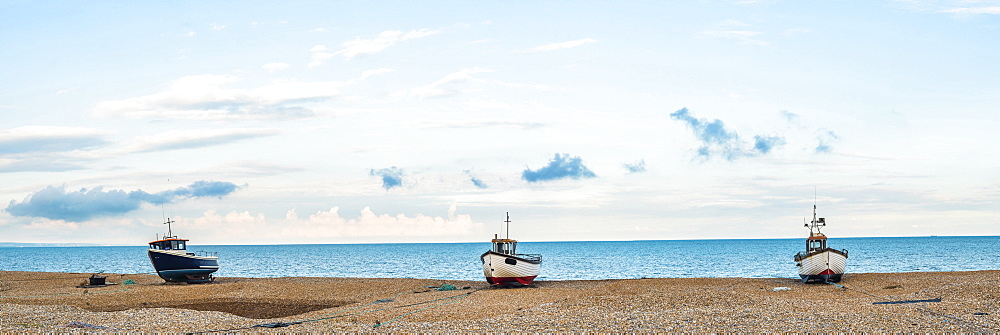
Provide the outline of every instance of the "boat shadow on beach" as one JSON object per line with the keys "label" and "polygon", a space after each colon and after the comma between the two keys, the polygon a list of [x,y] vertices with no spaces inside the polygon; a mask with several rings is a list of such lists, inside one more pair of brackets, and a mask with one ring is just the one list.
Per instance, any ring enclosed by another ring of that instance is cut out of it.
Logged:
{"label": "boat shadow on beach", "polygon": [[211,299],[193,299],[157,302],[153,303],[143,302],[136,306],[108,311],[112,311],[139,308],[173,308],[204,311],[214,311],[227,313],[253,319],[269,319],[287,317],[351,304],[354,302],[335,302],[319,303],[315,301],[296,299],[276,299],[272,300],[229,298],[213,298]]}
{"label": "boat shadow on beach", "polygon": [[[283,298],[279,295],[269,298],[256,297],[252,298],[231,298],[225,297],[203,298],[190,298],[185,294],[180,294],[176,299],[172,298],[153,299],[129,304],[118,304],[114,306],[86,306],[85,310],[109,312],[141,308],[172,308],[202,311],[216,311],[253,319],[267,319],[288,317],[320,310],[339,307],[356,303],[355,301],[323,300]],[[244,278],[230,277],[216,277],[214,281],[208,282],[171,282],[149,283],[144,285],[159,286],[196,287],[227,286],[252,281]]]}

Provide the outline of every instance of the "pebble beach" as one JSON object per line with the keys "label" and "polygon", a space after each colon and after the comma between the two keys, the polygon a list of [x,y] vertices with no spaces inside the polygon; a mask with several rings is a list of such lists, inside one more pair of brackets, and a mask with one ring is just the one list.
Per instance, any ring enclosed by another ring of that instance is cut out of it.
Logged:
{"label": "pebble beach", "polygon": [[530,287],[498,288],[479,281],[455,281],[400,278],[219,278],[208,284],[170,284],[151,274],[106,274],[108,286],[86,288],[90,274],[0,271],[0,333],[320,333],[325,332],[374,333],[455,332],[470,333],[551,332],[934,332],[1000,332],[1000,271],[885,273],[846,274],[840,284],[805,284],[790,278],[660,278],[571,281],[539,281]]}

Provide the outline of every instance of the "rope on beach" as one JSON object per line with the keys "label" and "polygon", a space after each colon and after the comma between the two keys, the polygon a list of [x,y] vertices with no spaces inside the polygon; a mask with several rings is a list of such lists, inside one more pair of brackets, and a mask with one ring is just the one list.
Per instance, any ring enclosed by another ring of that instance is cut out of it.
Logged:
{"label": "rope on beach", "polygon": [[[931,315],[937,316],[984,329],[990,330],[994,332],[1000,332],[1000,328],[992,325],[986,325],[964,319],[951,315],[934,311],[921,302],[941,302],[941,298],[936,299],[920,300],[913,300],[902,302],[877,302],[872,304],[885,304],[908,303],[916,303],[916,307]],[[888,298],[895,299],[890,295],[882,296],[870,293],[862,289],[858,288],[847,287],[846,285],[840,285],[829,282],[826,283],[832,284],[843,289],[850,289],[878,299],[883,299]]]}
{"label": "rope on beach", "polygon": [[[341,311],[332,313],[326,315],[337,314],[335,315],[288,322],[280,322],[261,324],[250,326],[225,329],[192,332],[186,333],[188,335],[227,332],[257,328],[277,328],[306,323],[340,318],[368,313],[421,305],[432,303],[438,301],[447,300],[466,297],[485,288],[485,287],[468,292],[451,296],[403,305],[362,311],[351,313],[339,314],[369,306],[385,301],[385,299],[380,299],[367,304]],[[377,323],[374,327],[388,323],[404,316],[428,309],[459,301],[460,299],[441,304],[406,313],[381,324]],[[412,291],[408,291],[392,297],[394,298]]]}
{"label": "rope on beach", "polygon": [[872,304],[876,305],[885,304],[907,304],[912,303],[935,302],[941,302],[941,298],[936,298],[934,299],[911,300],[890,301],[878,302],[873,302]]}
{"label": "rope on beach", "polygon": [[337,314],[340,314],[370,306],[375,304],[388,302],[392,301],[402,295],[413,292],[411,289],[406,291],[402,292],[389,298],[376,300],[367,304],[357,306],[343,310],[331,312],[324,315],[318,316],[321,318]]}
{"label": "rope on beach", "polygon": [[14,279],[4,280],[0,281],[1,282],[13,282],[34,281],[39,281],[58,280],[62,280],[79,279],[82,277],[78,276],[74,276],[76,277],[65,277],[47,278],[43,278],[21,279]]}
{"label": "rope on beach", "polygon": [[470,292],[461,295],[453,296],[446,299],[458,298],[451,301],[428,307],[409,312],[396,317],[387,321],[383,323],[377,323],[373,325],[373,328],[376,328],[380,326],[384,325],[401,318],[407,315],[423,311],[429,309],[439,307],[445,305],[454,303],[462,300],[478,290]]}
{"label": "rope on beach", "polygon": [[849,289],[853,291],[857,291],[869,296],[880,299],[884,299],[886,297],[892,298],[893,297],[887,295],[885,297],[873,294],[859,288],[854,288],[848,287],[845,285],[838,284],[831,282],[828,281],[824,283],[833,285],[837,287],[845,290]]}
{"label": "rope on beach", "polygon": [[1000,329],[995,326],[991,324],[986,325],[976,322],[970,321],[951,315],[935,311],[929,308],[923,304],[918,304],[916,308],[923,310],[929,314],[941,317],[947,319],[951,319],[959,322],[989,330],[993,332],[1000,332]]}
{"label": "rope on beach", "polygon": [[[44,278],[40,278],[18,279],[12,279],[0,280],[0,282],[12,282],[35,281],[61,280],[80,279],[80,275],[85,275],[85,273],[81,273],[76,276],[72,277],[66,277]],[[120,278],[128,275],[139,275],[156,274],[156,272],[148,272],[146,273],[118,274]],[[113,274],[107,274],[110,275],[115,275]]]}
{"label": "rope on beach", "polygon": [[0,296],[0,299],[7,298],[33,298],[48,297],[70,295],[88,295],[93,294],[112,293],[130,291],[130,289],[121,289],[123,290],[108,291],[86,292],[80,292],[62,293],[45,295],[27,296]]}
{"label": "rope on beach", "polygon": [[[35,298],[82,294],[80,295],[90,294],[113,293],[118,292],[129,291],[129,289],[121,289],[123,290],[110,291],[82,292],[61,293],[44,295],[26,296],[0,296],[0,299],[9,298]],[[7,282],[43,281],[56,280],[69,280],[73,279],[78,280],[81,276],[75,276],[73,277],[38,278],[24,279],[16,279],[0,280],[0,286]],[[150,273],[120,274],[120,278],[129,275],[155,274],[155,272]],[[7,291],[5,290],[0,288],[0,291]],[[132,285],[136,282],[132,281]]]}

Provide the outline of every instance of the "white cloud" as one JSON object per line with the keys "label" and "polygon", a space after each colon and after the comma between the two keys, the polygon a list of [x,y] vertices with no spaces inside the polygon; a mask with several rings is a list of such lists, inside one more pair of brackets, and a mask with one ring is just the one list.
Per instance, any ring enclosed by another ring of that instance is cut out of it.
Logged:
{"label": "white cloud", "polygon": [[468,82],[484,82],[484,80],[476,78],[472,75],[487,72],[492,72],[492,70],[480,68],[471,68],[448,74],[443,78],[428,85],[408,90],[406,95],[422,98],[426,98],[450,96],[459,94],[466,91],[454,84]]}
{"label": "white cloud", "polygon": [[190,129],[166,132],[149,136],[139,137],[129,140],[130,145],[123,151],[130,152],[145,152],[203,147],[223,144],[245,139],[274,135],[279,133],[277,129],[257,128],[244,128],[222,129],[209,128],[211,129]]}
{"label": "white cloud", "polygon": [[962,16],[979,15],[983,14],[988,15],[1000,15],[1000,1],[992,0],[895,0],[895,2],[907,8],[918,11],[945,13],[953,14],[957,16]]}
{"label": "white cloud", "polygon": [[489,128],[496,127],[522,129],[530,129],[543,127],[547,124],[541,122],[521,121],[497,120],[469,120],[467,121],[441,122],[425,122],[421,123],[421,127],[428,128]]}
{"label": "white cloud", "polygon": [[83,226],[95,226],[92,224],[85,224],[74,222],[69,222],[62,220],[55,220],[44,218],[31,218],[30,223],[24,226],[25,230],[61,231],[71,230],[76,230]]}
{"label": "white cloud", "polygon": [[312,112],[299,104],[312,100],[328,99],[341,95],[339,90],[344,84],[336,81],[318,82],[279,82],[252,89],[230,88],[226,86],[239,82],[240,78],[229,75],[198,75],[180,78],[174,81],[166,91],[143,96],[119,100],[103,101],[95,107],[95,116],[137,118],[151,117],[183,119],[218,120],[223,119],[256,119],[299,118],[313,116]]}
{"label": "white cloud", "polygon": [[10,130],[0,131],[0,141],[16,138],[29,138],[52,137],[68,137],[91,136],[103,135],[105,132],[101,130],[93,128],[53,126],[21,126],[23,127],[14,128]]}
{"label": "white cloud", "polygon": [[726,20],[714,24],[712,29],[704,31],[698,33],[697,36],[702,38],[725,39],[734,40],[741,44],[746,44],[764,46],[769,43],[756,38],[762,32],[745,29],[750,26],[743,22],[736,20]]}
{"label": "white cloud", "polygon": [[796,28],[786,29],[784,32],[785,35],[789,35],[802,34],[811,33],[812,31],[813,30],[807,28],[803,28],[799,27],[801,28]]}
{"label": "white cloud", "polygon": [[566,49],[580,46],[585,44],[598,42],[597,40],[590,38],[585,38],[583,39],[554,43],[538,46],[519,51],[519,53],[526,53],[539,52],[552,51]]}
{"label": "white cloud", "polygon": [[210,29],[214,31],[217,31],[225,29],[226,27],[225,25],[213,23],[212,25],[211,23]]}
{"label": "white cloud", "polygon": [[317,67],[322,65],[325,61],[330,59],[334,57],[336,53],[326,52],[330,49],[323,45],[316,45],[310,49],[312,61],[307,65],[311,68]]}
{"label": "white cloud", "polygon": [[329,81],[327,82],[280,82],[254,89],[247,92],[253,100],[255,102],[267,105],[276,105],[282,103],[313,99],[320,99],[332,97],[340,95],[339,89],[344,86],[341,82]]}
{"label": "white cloud", "polygon": [[338,206],[326,211],[319,211],[302,218],[294,209],[286,212],[284,217],[279,220],[273,220],[260,213],[256,215],[246,211],[242,212],[234,211],[224,215],[219,214],[214,211],[206,211],[202,217],[188,219],[181,217],[175,226],[201,236],[201,241],[210,240],[214,243],[239,243],[258,237],[248,235],[256,231],[267,231],[269,236],[267,243],[321,243],[358,241],[358,238],[377,241],[394,240],[411,241],[415,238],[426,237],[473,236],[482,234],[484,225],[473,221],[470,215],[458,215],[456,205],[451,205],[447,217],[437,217],[418,214],[412,217],[404,214],[393,215],[376,213],[369,207],[364,207],[356,218],[347,218],[340,215]]}
{"label": "white cloud", "polygon": [[482,232],[482,224],[475,224],[469,215],[455,215],[456,206],[451,205],[448,218],[426,216],[418,214],[412,218],[402,214],[392,216],[385,214],[376,214],[369,206],[362,209],[359,217],[350,219],[343,218],[339,214],[339,207],[334,207],[327,211],[319,211],[306,218],[299,218],[294,211],[289,211],[281,224],[294,236],[318,233],[333,237],[338,236],[433,236],[466,235]]}
{"label": "white cloud", "polygon": [[963,15],[990,14],[996,15],[1000,15],[1000,6],[986,6],[982,7],[956,7],[948,8],[941,10],[942,12]]}
{"label": "white cloud", "polygon": [[387,68],[380,68],[378,69],[366,70],[362,72],[362,74],[360,78],[360,80],[364,80],[370,77],[378,75],[385,73],[391,72],[394,70]]}
{"label": "white cloud", "polygon": [[342,43],[343,48],[333,53],[327,52],[327,48],[322,45],[314,46],[310,51],[312,53],[312,61],[308,66],[313,67],[322,65],[325,61],[335,56],[341,56],[348,60],[352,59],[356,57],[368,55],[380,52],[392,46],[404,41],[430,36],[438,33],[440,31],[432,30],[422,29],[408,32],[396,31],[384,31],[374,38],[370,39],[364,39],[358,36],[354,40]]}
{"label": "white cloud", "polygon": [[79,156],[86,155],[104,146],[109,142],[105,140],[107,132],[91,128],[44,126],[25,126],[7,130],[0,130],[0,172],[33,171],[64,171],[80,169],[83,161]]}
{"label": "white cloud", "polygon": [[723,31],[718,30],[714,31],[705,31],[698,34],[699,36],[709,38],[728,39],[735,40],[741,44],[749,44],[753,45],[764,46],[768,44],[767,42],[753,38],[761,34],[759,33],[761,32],[741,30],[731,30]]}
{"label": "white cloud", "polygon": [[735,2],[738,5],[749,5],[768,4],[772,4],[776,1],[774,0],[739,0]]}
{"label": "white cloud", "polygon": [[271,73],[286,69],[290,67],[290,64],[278,62],[274,62],[276,63],[268,63],[261,66],[261,68]]}
{"label": "white cloud", "polygon": [[107,133],[99,129],[76,127],[44,126],[24,126],[12,129],[0,131],[0,154],[51,152],[63,152],[83,149],[99,145],[104,143],[103,137]]}

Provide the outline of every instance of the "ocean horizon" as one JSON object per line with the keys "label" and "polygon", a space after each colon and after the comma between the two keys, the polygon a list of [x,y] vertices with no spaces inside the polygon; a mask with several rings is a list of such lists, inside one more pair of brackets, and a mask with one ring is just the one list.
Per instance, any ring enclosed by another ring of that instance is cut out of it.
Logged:
{"label": "ocean horizon", "polygon": [[[792,256],[804,248],[805,238],[781,238],[777,239],[734,239],[519,242],[518,253],[543,254],[543,263],[538,280],[585,280],[647,278],[735,277],[746,278],[799,278]],[[489,242],[463,242],[456,243],[281,244],[273,245],[189,245],[189,251],[209,251],[218,253],[221,267],[215,276],[269,278],[278,277],[417,278],[455,280],[483,280],[479,256],[491,247]],[[829,247],[849,250],[847,273],[926,272],[996,270],[1000,256],[979,251],[1000,248],[1000,236],[922,236],[918,237],[867,237],[829,238]],[[5,242],[0,244],[0,270],[81,273],[149,273],[154,271],[146,255],[147,246],[53,246],[42,244],[21,245]]]}
{"label": "ocean horizon", "polygon": [[[453,244],[476,243],[485,243],[481,240],[479,241],[437,242],[368,242],[346,243],[286,243],[264,244],[205,244],[205,246],[284,246],[307,245],[358,245],[381,244]],[[79,242],[22,242],[0,241],[0,248],[9,247],[92,247],[115,246],[136,246],[136,244],[83,243]],[[805,237],[784,237],[780,238],[747,238],[675,239],[648,239],[614,240],[568,241],[532,241],[523,243],[552,243],[601,242],[633,242],[656,241],[695,241],[720,240],[805,240]],[[915,236],[873,236],[851,237],[837,237],[844,239],[922,238],[957,237],[1000,237],[1000,235],[917,235]]]}

